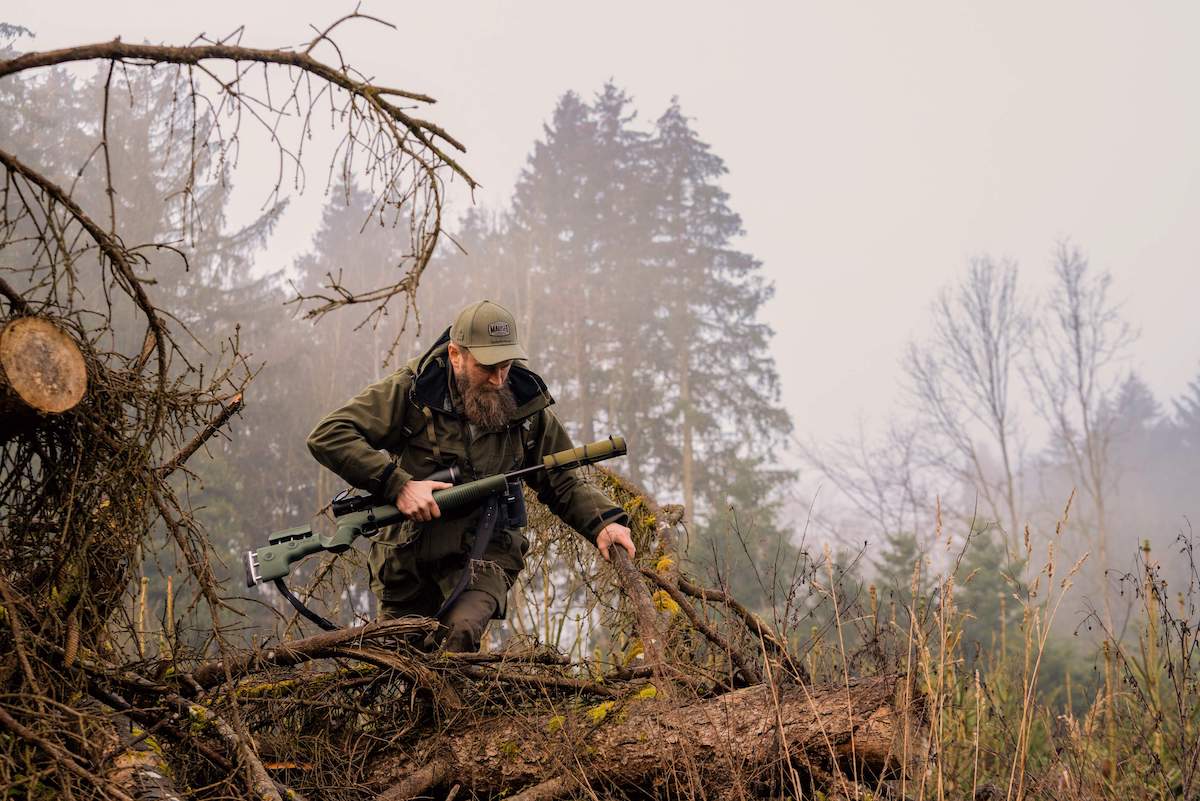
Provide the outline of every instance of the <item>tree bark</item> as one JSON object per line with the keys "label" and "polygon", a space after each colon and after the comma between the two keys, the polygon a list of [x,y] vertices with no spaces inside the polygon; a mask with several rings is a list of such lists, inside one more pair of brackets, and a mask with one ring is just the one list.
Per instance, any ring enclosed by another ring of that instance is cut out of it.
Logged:
{"label": "tree bark", "polygon": [[118,716],[122,729],[128,729],[136,735],[127,743],[121,743],[120,736],[117,731],[106,732],[120,749],[113,761],[114,770],[112,777],[120,788],[137,801],[182,801],[183,797],[176,788],[171,778],[172,769],[164,757],[162,747],[149,732],[141,731],[129,724],[129,719]]}
{"label": "tree bark", "polygon": [[[536,713],[524,718],[511,714],[483,720],[449,732],[420,755],[384,761],[375,777],[382,797],[393,801],[425,793],[434,786],[456,782],[478,794],[513,793],[541,786],[571,787],[599,782],[611,785],[647,787],[659,782],[699,782],[707,788],[773,781],[790,773],[819,782],[836,778],[829,791],[843,791],[843,784],[874,779],[916,767],[927,751],[925,699],[914,695],[902,675],[853,681],[849,686],[821,687],[757,685],[718,696],[676,704],[636,696],[614,704],[599,721],[595,709]],[[412,781],[420,774],[431,781]]]}
{"label": "tree bark", "polygon": [[685,340],[680,348],[678,381],[682,411],[682,480],[684,515],[684,523],[689,528],[693,527],[695,511],[695,491],[694,460],[691,397],[690,384],[690,349]]}
{"label": "tree bark", "polygon": [[8,320],[0,330],[0,441],[20,431],[36,428],[52,416],[72,409],[81,401],[86,391],[88,380],[86,363],[78,345],[68,334],[47,318],[27,316]]}

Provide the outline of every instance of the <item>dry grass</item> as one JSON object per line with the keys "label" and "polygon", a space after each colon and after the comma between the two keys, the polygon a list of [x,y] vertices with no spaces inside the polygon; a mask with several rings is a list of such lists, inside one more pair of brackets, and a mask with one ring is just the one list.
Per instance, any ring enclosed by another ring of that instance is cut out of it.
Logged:
{"label": "dry grass", "polygon": [[[729,601],[718,570],[707,591],[692,583],[674,550],[683,540],[676,510],[659,508],[638,490],[605,471],[596,479],[632,513],[642,570],[658,606],[658,621],[676,674],[671,709],[700,705],[765,684],[770,733],[780,747],[771,767],[734,763],[722,768],[726,781],[717,785],[705,760],[687,758],[686,741],[653,789],[606,781],[592,763],[597,743],[640,713],[660,682],[641,657],[638,622],[602,563],[542,510],[534,510],[535,545],[508,624],[493,635],[493,657],[433,658],[411,650],[399,629],[341,642],[311,643],[303,659],[282,659],[276,647],[216,671],[202,654],[171,650],[173,617],[163,617],[162,633],[143,621],[122,654],[88,655],[75,669],[97,676],[98,696],[117,709],[121,698],[134,702],[125,711],[139,727],[160,726],[147,741],[160,746],[177,785],[198,798],[220,798],[238,790],[236,741],[220,729],[236,719],[248,734],[264,776],[311,799],[367,799],[385,789],[380,776],[401,777],[400,788],[425,797],[473,797],[446,753],[448,742],[497,727],[523,733],[496,746],[511,773],[527,765],[531,753],[557,738],[566,748],[542,752],[561,762],[552,782],[523,787],[536,797],[661,798],[1082,799],[1196,799],[1200,745],[1196,608],[1200,585],[1190,537],[1180,537],[1172,562],[1189,564],[1187,585],[1169,588],[1146,547],[1135,572],[1120,578],[1134,618],[1121,634],[1102,630],[1093,641],[1077,641],[1072,659],[1096,666],[1089,681],[1084,670],[1063,672],[1062,615],[1082,603],[1073,584],[1085,561],[1059,566],[1054,539],[1039,547],[1027,536],[987,643],[978,650],[969,640],[985,612],[968,604],[988,570],[972,570],[953,532],[933,532],[946,551],[915,565],[908,590],[895,597],[855,579],[843,556],[805,554],[790,585],[780,587],[778,609],[747,609]],[[869,681],[896,677],[894,760],[887,771],[866,770],[860,757],[870,733],[855,694]],[[346,576],[326,570],[323,586],[336,611]],[[129,595],[130,617],[152,621],[166,610],[142,612],[137,585]],[[797,741],[796,714],[811,714],[816,723],[803,743]],[[832,732],[838,717],[862,720],[847,736]],[[185,722],[154,723],[173,707],[186,715]]]}
{"label": "dry grass", "polygon": [[[1198,797],[1200,689],[1196,625],[1200,583],[1190,536],[1180,536],[1172,562],[1189,565],[1185,586],[1169,587],[1146,547],[1141,552],[1137,571],[1117,578],[1130,602],[1130,621],[1120,633],[1104,630],[1097,614],[1091,621],[1094,638],[1073,637],[1061,618],[1086,603],[1075,583],[1088,557],[1063,566],[1058,560],[1058,540],[1067,526],[1069,504],[1048,543],[1026,536],[986,643],[979,648],[966,635],[980,630],[981,616],[997,612],[969,608],[971,590],[987,571],[966,570],[971,544],[955,551],[961,539],[939,527],[934,538],[947,547],[940,576],[929,559],[915,567],[909,591],[887,601],[879,588],[856,583],[833,553],[803,560],[792,583],[779,591],[781,610],[752,610],[771,622],[792,653],[786,662],[749,634],[743,618],[726,607],[689,598],[691,614],[666,593],[656,597],[673,662],[688,665],[691,676],[727,690],[746,682],[747,672],[774,688],[794,685],[801,671],[812,678],[800,687],[844,687],[849,707],[851,688],[863,679],[899,674],[906,677],[900,693],[923,700],[922,720],[905,721],[896,761],[909,769],[881,776],[859,774],[855,759],[838,758],[857,744],[826,741],[827,765],[842,765],[845,773],[783,759],[773,780],[746,773],[734,789],[706,786],[680,765],[670,797],[834,797],[926,799],[1188,799]],[[536,537],[531,567],[513,605],[514,616],[492,646],[525,651],[530,643],[571,658],[543,673],[589,680],[620,676],[634,681],[625,692],[635,692],[641,659],[633,619],[590,552],[551,519],[535,515]],[[647,497],[605,473],[598,480],[633,513],[646,571],[679,576],[670,549],[681,533]],[[511,715],[533,715],[551,699],[545,692],[480,694],[478,708]],[[726,639],[727,651],[700,633],[707,627]],[[630,789],[596,788],[599,797],[624,797]],[[586,695],[556,696],[568,711]],[[736,648],[745,657],[741,671],[729,653]],[[896,707],[908,714],[918,706],[902,700]],[[704,695],[698,683],[683,698]]]}

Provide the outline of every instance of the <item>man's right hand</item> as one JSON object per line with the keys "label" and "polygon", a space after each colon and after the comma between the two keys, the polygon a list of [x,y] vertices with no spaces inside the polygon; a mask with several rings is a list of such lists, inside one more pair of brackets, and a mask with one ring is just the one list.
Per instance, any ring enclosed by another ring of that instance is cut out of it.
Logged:
{"label": "man's right hand", "polygon": [[454,486],[453,484],[438,481],[414,480],[405,482],[395,502],[396,507],[407,517],[418,522],[427,522],[434,518],[440,517],[440,510],[432,495],[433,491]]}

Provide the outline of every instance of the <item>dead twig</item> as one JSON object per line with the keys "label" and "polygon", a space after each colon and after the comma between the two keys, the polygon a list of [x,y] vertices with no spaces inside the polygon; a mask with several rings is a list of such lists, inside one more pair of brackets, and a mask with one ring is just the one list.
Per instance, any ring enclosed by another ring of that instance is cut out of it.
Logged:
{"label": "dead twig", "polygon": [[4,708],[0,705],[0,722],[15,735],[35,745],[64,769],[77,776],[107,795],[122,801],[133,801],[132,797],[116,788],[109,786],[98,777],[80,765],[69,752],[21,724],[10,715]]}
{"label": "dead twig", "polygon": [[436,630],[437,622],[427,618],[399,618],[401,619],[375,621],[359,627],[320,633],[304,639],[281,643],[255,651],[246,652],[226,660],[216,660],[202,664],[190,672],[192,679],[202,688],[210,688],[224,681],[227,673],[235,677],[272,668],[289,667],[314,659],[338,646],[357,646],[373,640],[394,637],[402,638],[412,635],[426,635]]}
{"label": "dead twig", "polygon": [[209,439],[228,422],[231,417],[243,408],[243,395],[240,391],[232,397],[229,403],[222,408],[221,412],[206,425],[204,429],[199,432],[169,461],[157,469],[161,478],[166,478],[183,464]]}
{"label": "dead twig", "polygon": [[691,597],[710,602],[722,603],[741,620],[752,633],[761,639],[792,673],[795,677],[804,682],[811,681],[806,669],[794,661],[786,645],[766,622],[724,591],[699,587],[680,576],[678,585],[680,590]]}
{"label": "dead twig", "polygon": [[651,570],[643,570],[643,574],[655,581],[673,599],[695,628],[699,631],[721,652],[728,656],[737,670],[741,672],[746,681],[752,684],[760,683],[761,679],[758,672],[739,650],[733,647],[731,643],[698,615],[691,602],[677,587],[664,577]]}

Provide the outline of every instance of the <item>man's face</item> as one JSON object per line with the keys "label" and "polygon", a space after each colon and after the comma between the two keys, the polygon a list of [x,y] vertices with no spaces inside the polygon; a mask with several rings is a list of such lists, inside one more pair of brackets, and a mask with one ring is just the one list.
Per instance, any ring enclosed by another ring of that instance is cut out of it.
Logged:
{"label": "man's face", "polygon": [[497,391],[506,384],[513,362],[509,360],[490,366],[483,365],[467,349],[458,347],[455,343],[449,343],[449,350],[450,357],[456,377],[461,377],[465,376],[469,386],[473,389],[488,391]]}
{"label": "man's face", "polygon": [[467,350],[450,342],[449,353],[457,387],[464,403],[468,421],[485,428],[500,428],[510,420],[515,410],[515,400],[507,383],[512,364],[511,360],[488,366],[482,364]]}

